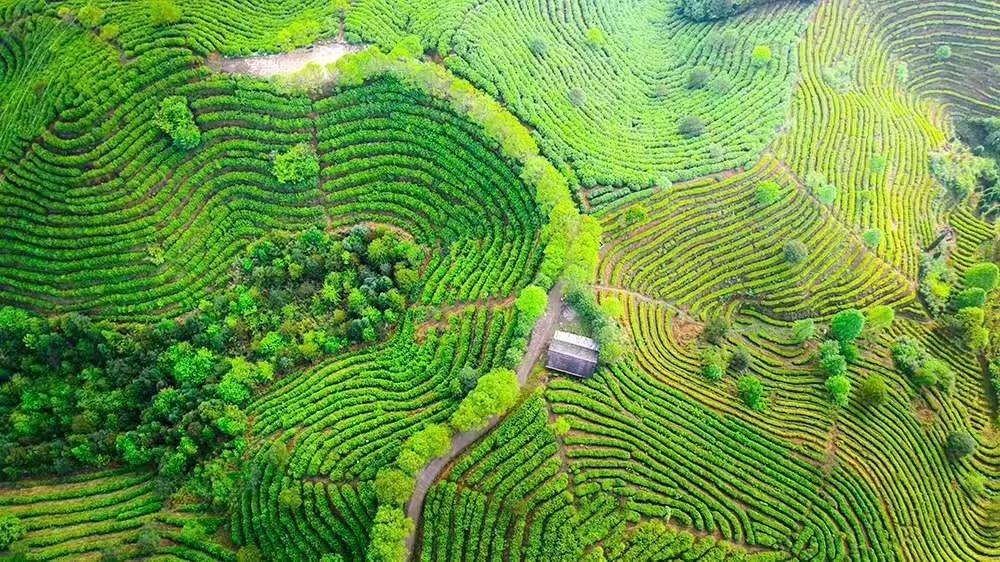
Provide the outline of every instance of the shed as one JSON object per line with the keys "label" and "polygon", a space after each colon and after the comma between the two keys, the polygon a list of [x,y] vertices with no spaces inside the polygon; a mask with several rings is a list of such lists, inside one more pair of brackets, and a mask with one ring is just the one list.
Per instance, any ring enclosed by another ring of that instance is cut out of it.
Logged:
{"label": "shed", "polygon": [[580,335],[556,330],[549,345],[546,368],[580,378],[587,378],[593,375],[597,367],[599,355],[599,346],[594,340]]}

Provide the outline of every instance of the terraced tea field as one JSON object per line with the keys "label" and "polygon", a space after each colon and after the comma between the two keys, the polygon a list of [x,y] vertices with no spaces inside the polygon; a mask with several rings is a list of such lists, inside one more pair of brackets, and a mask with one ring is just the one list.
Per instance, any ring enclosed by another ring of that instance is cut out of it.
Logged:
{"label": "terraced tea field", "polygon": [[847,561],[982,562],[1000,559],[1000,248],[995,221],[1000,200],[1000,2],[939,0],[490,0],[223,0],[0,0],[0,560],[369,561]]}

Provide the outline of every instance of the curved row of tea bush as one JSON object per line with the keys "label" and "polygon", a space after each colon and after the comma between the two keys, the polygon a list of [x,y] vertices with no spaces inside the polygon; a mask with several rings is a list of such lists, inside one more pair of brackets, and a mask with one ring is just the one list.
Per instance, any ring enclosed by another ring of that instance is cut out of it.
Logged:
{"label": "curved row of tea bush", "polygon": [[[694,23],[680,14],[673,3],[654,0],[608,5],[593,1],[532,3],[510,0],[479,5],[466,0],[398,2],[364,0],[353,5],[346,18],[348,37],[389,47],[410,33],[420,36],[424,47],[442,55],[445,65],[504,103],[514,114],[537,130],[546,155],[569,166],[585,187],[603,186],[593,204],[600,208],[629,192],[747,164],[771,141],[783,117],[795,67],[795,46],[812,6],[786,2],[763,8],[752,18],[739,18],[713,23]],[[687,136],[678,129],[686,117],[698,118],[704,126],[704,134]],[[755,47],[769,45],[771,55],[766,62],[751,57]],[[687,88],[689,76],[696,71],[707,74],[698,87]]]}

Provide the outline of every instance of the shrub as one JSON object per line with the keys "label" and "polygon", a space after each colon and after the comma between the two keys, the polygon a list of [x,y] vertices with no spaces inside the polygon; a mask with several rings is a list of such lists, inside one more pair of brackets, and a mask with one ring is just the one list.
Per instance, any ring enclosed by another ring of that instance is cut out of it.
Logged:
{"label": "shrub", "polygon": [[805,260],[808,256],[808,249],[804,243],[798,240],[791,240],[786,242],[783,249],[784,253],[784,257],[787,262],[791,264],[798,264]]}
{"label": "shrub", "polygon": [[952,54],[952,50],[950,46],[946,45],[939,45],[934,52],[934,56],[937,61],[942,62],[947,60],[951,58]]}
{"label": "shrub", "polygon": [[27,528],[19,518],[10,514],[0,514],[0,550],[5,550],[10,547],[13,543],[24,537],[27,532]]}
{"label": "shrub", "polygon": [[756,199],[757,203],[763,206],[768,206],[779,200],[782,194],[782,190],[780,185],[773,181],[766,181],[757,185],[756,192]]}
{"label": "shrub", "polygon": [[162,25],[175,23],[180,20],[181,14],[180,8],[175,4],[173,0],[150,0],[150,14],[151,22],[155,25]]}
{"label": "shrub", "polygon": [[754,65],[760,67],[767,65],[773,60],[773,54],[771,48],[766,45],[758,45],[753,50],[751,54],[751,58]]}
{"label": "shrub", "polygon": [[977,287],[988,293],[995,289],[1000,278],[1000,269],[996,264],[989,262],[981,262],[973,265],[968,268],[964,275],[964,282],[967,287]]}
{"label": "shrub", "polygon": [[862,242],[868,247],[873,249],[878,247],[880,245],[883,238],[883,234],[881,230],[877,228],[866,230],[862,235]]}
{"label": "shrub", "polygon": [[954,431],[949,434],[947,438],[947,443],[946,447],[948,455],[953,459],[960,459],[973,453],[978,445],[972,435],[965,431]]}
{"label": "shrub", "polygon": [[766,401],[764,388],[762,383],[757,377],[750,375],[744,375],[737,380],[737,387],[740,397],[747,406],[756,411],[763,411],[766,407]]}
{"label": "shrub", "polygon": [[318,176],[320,169],[319,160],[313,148],[309,144],[301,143],[294,146],[287,151],[276,156],[274,160],[273,171],[279,182],[283,184],[306,185],[316,185],[318,181]]}
{"label": "shrub", "polygon": [[711,76],[708,70],[703,67],[696,67],[689,72],[687,80],[687,89],[700,89],[706,86]]}
{"label": "shrub", "polygon": [[867,405],[874,406],[878,406],[886,402],[888,395],[888,386],[884,378],[880,375],[875,374],[868,377],[862,382],[858,392],[860,401]]}
{"label": "shrub", "polygon": [[678,125],[678,129],[681,134],[687,137],[696,137],[702,135],[705,130],[705,124],[699,117],[688,115],[681,119]]}
{"label": "shrub", "polygon": [[187,98],[180,96],[168,96],[161,101],[160,108],[155,118],[156,125],[173,139],[173,144],[182,150],[189,150],[199,145],[201,141],[201,133],[194,121],[194,117],[188,106]]}
{"label": "shrub", "polygon": [[827,379],[825,385],[831,396],[832,401],[839,407],[847,407],[849,400],[849,396],[851,385],[850,379],[844,375],[836,375]]}

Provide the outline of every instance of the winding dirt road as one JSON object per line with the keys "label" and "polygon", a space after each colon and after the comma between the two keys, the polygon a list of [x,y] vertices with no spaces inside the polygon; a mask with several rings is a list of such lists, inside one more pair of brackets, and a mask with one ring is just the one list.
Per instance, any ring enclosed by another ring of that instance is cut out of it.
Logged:
{"label": "winding dirt road", "polygon": [[[415,530],[407,539],[406,546],[413,556],[415,553],[413,548],[422,528],[422,510],[425,497],[428,490],[438,477],[463,451],[496,426],[501,418],[493,417],[484,428],[460,433],[453,437],[451,450],[443,457],[434,460],[417,475],[415,489],[406,507],[406,515],[415,522]],[[536,323],[524,355],[516,371],[519,383],[523,387],[543,351],[551,339],[561,316],[563,289],[562,283],[557,283],[548,294],[548,304],[545,313]]]}

